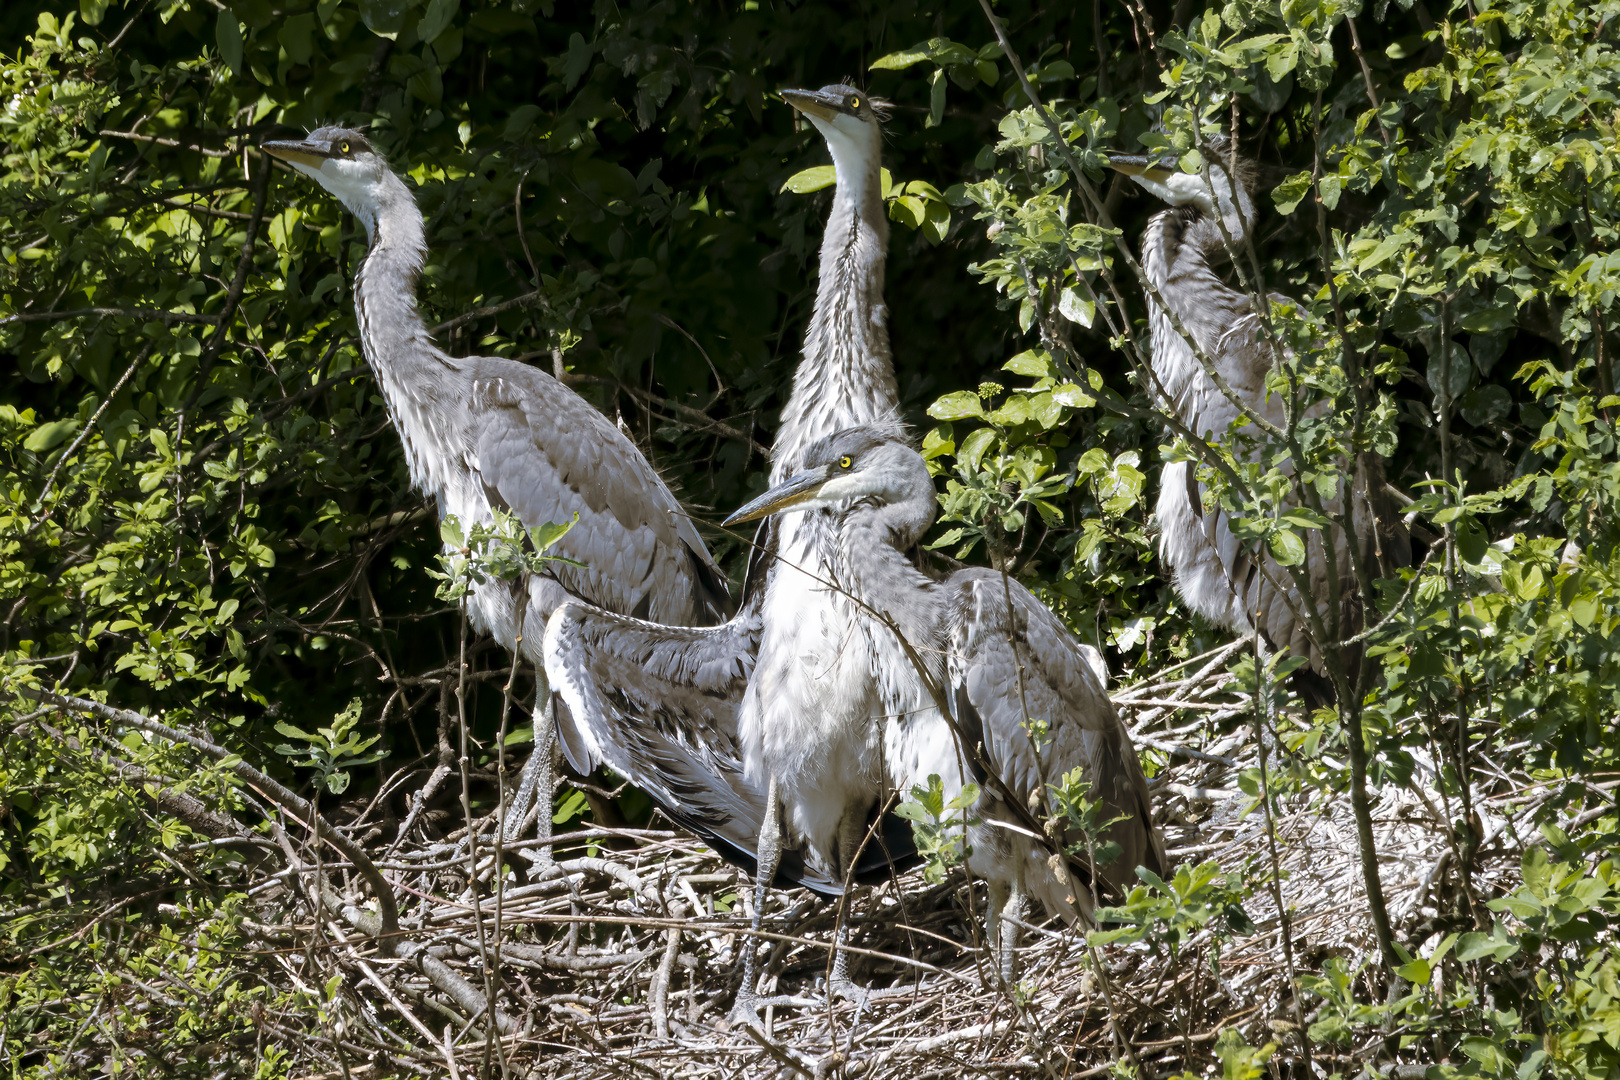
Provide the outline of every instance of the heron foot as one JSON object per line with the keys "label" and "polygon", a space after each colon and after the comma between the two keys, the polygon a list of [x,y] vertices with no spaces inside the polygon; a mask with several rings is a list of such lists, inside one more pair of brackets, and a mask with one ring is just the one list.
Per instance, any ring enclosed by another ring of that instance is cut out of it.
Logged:
{"label": "heron foot", "polygon": [[745,989],[739,991],[727,1016],[727,1024],[734,1029],[749,1027],[762,1030],[761,1011],[768,1007],[821,1008],[825,1006],[825,999],[785,994],[766,997]]}
{"label": "heron foot", "polygon": [[899,986],[883,988],[875,988],[863,985],[847,978],[836,976],[827,985],[828,997],[854,1002],[860,1010],[875,1002],[916,995],[917,988],[913,986]]}

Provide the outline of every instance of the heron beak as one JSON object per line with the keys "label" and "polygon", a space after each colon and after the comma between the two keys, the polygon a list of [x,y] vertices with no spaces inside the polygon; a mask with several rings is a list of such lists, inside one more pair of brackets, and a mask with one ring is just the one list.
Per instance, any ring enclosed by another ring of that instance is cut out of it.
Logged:
{"label": "heron beak", "polygon": [[814,118],[831,121],[838,115],[843,115],[840,102],[820,91],[791,89],[784,89],[779,92],[782,99],[801,113]]}
{"label": "heron beak", "polygon": [[272,156],[296,165],[301,165],[318,170],[326,159],[331,157],[329,150],[324,144],[314,143],[304,140],[294,141],[267,141],[261,144],[261,149]]}
{"label": "heron beak", "polygon": [[722,524],[729,526],[761,518],[805,502],[814,497],[831,477],[825,468],[801,472],[773,488],[730,515]]}
{"label": "heron beak", "polygon": [[1179,171],[1176,166],[1176,155],[1170,153],[1156,156],[1152,155],[1110,153],[1107,165],[1121,173],[1130,176],[1143,176],[1151,180],[1164,181]]}

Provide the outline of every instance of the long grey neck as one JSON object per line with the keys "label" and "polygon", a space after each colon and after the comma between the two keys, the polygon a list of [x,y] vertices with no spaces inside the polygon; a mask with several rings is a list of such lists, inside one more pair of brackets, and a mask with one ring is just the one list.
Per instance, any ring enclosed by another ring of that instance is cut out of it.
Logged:
{"label": "long grey neck", "polygon": [[813,442],[843,428],[899,420],[898,394],[886,324],[887,315],[883,297],[888,227],[882,204],[879,158],[875,148],[865,155],[831,142],[838,182],[820,256],[820,275],[815,307],[789,401],[783,413],[772,455],[771,481],[776,484],[801,468],[805,452]]}
{"label": "long grey neck", "polygon": [[931,486],[924,497],[883,504],[862,502],[845,512],[837,528],[838,544],[833,572],[839,584],[876,612],[890,615],[919,650],[937,633],[935,605],[924,601],[937,591],[932,581],[916,569],[906,554],[926,530],[933,518],[934,498]]}
{"label": "long grey neck", "polygon": [[427,254],[423,218],[407,185],[390,171],[381,182],[381,196],[375,207],[351,208],[366,228],[370,246],[355,279],[355,304],[364,354],[376,375],[391,417],[402,439],[413,484],[432,495],[440,495],[446,478],[445,469],[455,436],[453,427],[445,423],[446,410],[436,407],[455,396],[449,377],[456,368],[435,346],[420,316],[414,292]]}
{"label": "long grey neck", "polygon": [[[1225,253],[1225,241],[1215,220],[1194,206],[1180,206],[1153,215],[1142,240],[1142,259],[1145,273],[1170,308],[1208,356],[1215,356],[1224,331],[1251,311],[1248,297],[1226,285],[1213,269],[1213,261]],[[1205,396],[1193,392],[1206,377],[1195,355],[1160,305],[1149,298],[1148,307],[1154,370],[1170,399],[1167,404],[1197,433],[1196,403]]]}

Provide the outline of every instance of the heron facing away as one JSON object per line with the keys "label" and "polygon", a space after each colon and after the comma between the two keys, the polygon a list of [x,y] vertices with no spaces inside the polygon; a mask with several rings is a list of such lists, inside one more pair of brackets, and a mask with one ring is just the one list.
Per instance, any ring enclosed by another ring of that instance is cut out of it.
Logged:
{"label": "heron facing away", "polygon": [[[466,525],[491,521],[495,508],[513,514],[527,527],[579,519],[554,550],[579,564],[550,563],[548,572],[514,582],[493,580],[474,588],[467,601],[473,626],[540,664],[545,621],[562,601],[579,597],[607,609],[671,624],[712,624],[725,618],[730,604],[724,576],[666,484],[634,444],[585,400],[541,370],[504,358],[449,356],[435,345],[418,311],[414,290],[427,254],[423,219],[412,193],[360,131],[327,125],[298,140],[265,142],[262,149],[320,184],[355,215],[365,228],[370,247],[355,277],[354,296],[362,346],[402,442],[413,485],[437,501],[440,516],[454,515]],[[536,746],[512,813],[521,823],[532,787],[540,788],[542,836],[549,835],[552,755],[550,695],[541,687],[546,710],[536,725]]]}
{"label": "heron facing away", "polygon": [[[1165,303],[1147,298],[1153,370],[1165,404],[1194,434],[1215,441],[1223,440],[1242,410],[1218,388],[1169,316],[1172,312],[1244,406],[1281,428],[1286,426],[1284,395],[1266,393],[1266,381],[1277,360],[1250,295],[1226,285],[1214,267],[1247,242],[1255,217],[1252,162],[1233,155],[1229,139],[1218,135],[1202,148],[1204,173],[1180,172],[1174,155],[1111,154],[1109,164],[1172,207],[1153,215],[1140,244],[1144,272]],[[1260,631],[1268,646],[1306,657],[1317,675],[1324,674],[1321,645],[1310,638],[1308,609],[1291,575],[1266,552],[1257,557],[1235,537],[1223,509],[1205,506],[1195,462],[1180,461],[1165,465],[1157,507],[1161,554],[1172,573],[1176,589],[1190,608],[1222,627],[1242,635]],[[1312,602],[1328,632],[1347,639],[1361,627],[1361,589],[1342,527],[1309,532],[1306,567]],[[1358,550],[1365,565],[1400,565],[1409,557],[1408,541],[1389,523],[1399,520],[1382,511],[1383,470],[1370,454],[1360,454],[1353,470],[1347,465]],[[1330,517],[1341,517],[1345,492],[1342,488],[1321,506]],[[1288,297],[1272,293],[1268,304],[1294,305]],[[1332,571],[1323,544],[1324,534],[1332,538]],[[1304,414],[1320,416],[1329,406],[1322,402]]]}
{"label": "heron facing away", "polygon": [[[1138,865],[1164,876],[1169,868],[1162,840],[1152,823],[1149,791],[1133,746],[1084,647],[1026,588],[995,571],[967,567],[936,580],[920,571],[906,555],[935,519],[935,490],[924,459],[890,428],[848,428],[816,443],[806,453],[803,469],[731,516],[728,525],[770,514],[802,516],[833,541],[828,586],[851,599],[859,613],[847,651],[851,657],[816,697],[800,702],[796,730],[769,730],[781,742],[878,743],[881,774],[873,782],[905,793],[938,775],[948,801],[976,778],[984,779],[966,829],[967,868],[989,883],[989,940],[997,946],[1003,976],[1011,979],[1017,920],[1026,894],[1037,896],[1049,912],[1073,920],[1089,920],[1094,897],[1076,884],[1086,880],[1101,893],[1120,896],[1135,882]],[[1095,867],[1074,855],[1084,836],[1064,836],[1068,868],[1007,802],[1026,808],[1078,768],[1106,826],[1094,840],[1119,845],[1118,859]],[[864,806],[861,791],[846,794],[854,803],[839,807],[837,791],[801,794],[810,807],[788,826],[816,849],[841,836]],[[793,687],[769,684],[757,672],[749,694],[758,701],[791,693]],[[762,870],[769,867],[768,844],[777,837],[768,818],[759,845]],[[939,710],[942,697],[955,725]]]}

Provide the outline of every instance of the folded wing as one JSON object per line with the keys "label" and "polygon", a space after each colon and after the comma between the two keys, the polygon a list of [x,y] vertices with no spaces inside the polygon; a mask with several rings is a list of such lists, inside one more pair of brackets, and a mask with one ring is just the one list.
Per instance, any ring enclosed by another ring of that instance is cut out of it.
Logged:
{"label": "folded wing", "polygon": [[[1121,846],[1121,857],[1099,870],[1104,882],[1120,892],[1137,882],[1135,869],[1139,864],[1163,876],[1169,867],[1161,837],[1152,824],[1148,786],[1127,732],[1094,669],[1095,653],[1079,643],[1061,622],[1024,587],[991,570],[967,569],[950,574],[950,636],[947,672],[958,697],[972,707],[990,765],[1014,794],[1024,799],[1077,767],[1083,768],[1103,820],[1120,817],[1103,835]],[[1046,725],[1045,741],[1038,756],[1026,720],[1033,718]]]}

